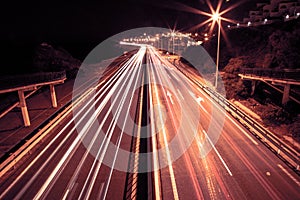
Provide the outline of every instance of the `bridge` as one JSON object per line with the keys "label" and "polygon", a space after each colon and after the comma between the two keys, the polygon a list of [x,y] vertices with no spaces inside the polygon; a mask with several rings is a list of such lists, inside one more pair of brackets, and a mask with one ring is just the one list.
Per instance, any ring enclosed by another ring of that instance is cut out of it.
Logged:
{"label": "bridge", "polygon": [[[65,71],[61,71],[63,72],[58,72],[38,73],[27,75],[19,75],[11,77],[10,76],[2,77],[0,80],[0,94],[14,92],[18,92],[19,101],[8,108],[0,114],[0,118],[1,118],[10,111],[17,106],[20,106],[25,127],[26,126],[30,126],[30,121],[27,107],[26,103],[26,99],[37,91],[40,87],[44,86],[49,85],[50,89],[52,105],[55,109],[57,107],[57,103],[55,90],[54,86],[58,84],[64,83],[66,79],[66,75]],[[29,92],[26,96],[25,92]]]}
{"label": "bridge", "polygon": [[[295,98],[290,96],[290,86],[293,85],[300,85],[300,70],[298,69],[273,69],[253,68],[244,68],[239,70],[239,76],[243,79],[248,80],[252,80],[252,90],[251,95],[253,95],[254,94],[257,83],[257,81],[261,81],[266,83],[278,91],[282,93],[283,93],[282,104],[284,105],[291,99],[300,104],[300,101]],[[279,85],[284,87],[283,91],[274,86],[275,85]]]}

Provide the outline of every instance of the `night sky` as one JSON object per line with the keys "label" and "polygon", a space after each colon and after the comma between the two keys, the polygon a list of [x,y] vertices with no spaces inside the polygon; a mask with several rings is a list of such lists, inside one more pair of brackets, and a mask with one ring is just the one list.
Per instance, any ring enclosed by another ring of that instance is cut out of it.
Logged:
{"label": "night sky", "polygon": [[[149,26],[171,28],[175,27],[180,30],[187,30],[206,19],[199,15],[181,11],[180,4],[184,4],[205,11],[210,11],[204,0],[182,0],[174,1],[152,0],[127,0],[119,1],[115,0],[99,1],[66,1],[62,2],[53,0],[36,2],[24,1],[14,1],[1,5],[0,12],[1,30],[0,34],[2,46],[2,65],[13,65],[12,62],[30,64],[29,58],[32,53],[34,46],[44,41],[59,45],[71,52],[75,57],[82,58],[96,45],[107,38],[122,31],[138,27]],[[255,1],[251,0],[245,0],[240,6],[229,13],[225,16],[237,20],[241,20],[247,13],[249,9],[255,7]],[[227,2],[224,0],[223,8],[242,1],[232,0]],[[217,1],[212,1],[215,6]],[[18,57],[18,59],[13,58]]]}

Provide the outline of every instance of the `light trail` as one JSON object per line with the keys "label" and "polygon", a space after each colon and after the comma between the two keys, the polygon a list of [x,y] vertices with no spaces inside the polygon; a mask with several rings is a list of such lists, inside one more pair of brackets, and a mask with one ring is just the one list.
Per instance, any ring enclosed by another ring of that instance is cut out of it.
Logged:
{"label": "light trail", "polygon": [[[133,53],[127,60],[109,69],[104,77],[81,94],[74,103],[73,119],[66,121],[68,114],[58,122],[63,124],[54,137],[45,144],[43,148],[31,162],[2,192],[1,188],[0,199],[51,199],[113,199],[116,191],[120,194],[126,192],[126,198],[137,199],[137,194],[144,190],[155,199],[167,198],[180,199],[178,198],[212,199],[244,197],[244,190],[252,197],[257,196],[251,191],[263,191],[262,196],[277,199],[281,198],[290,199],[292,194],[297,194],[297,189],[289,184],[293,183],[299,187],[298,177],[294,177],[291,170],[283,167],[281,162],[274,160],[274,155],[267,152],[236,122],[197,85],[202,79],[194,75],[192,70],[185,69],[190,75],[186,75],[151,46],[141,45],[138,51]],[[124,165],[133,170],[129,172],[116,172],[119,162],[118,157],[124,145],[126,149],[131,142],[132,155]],[[140,154],[141,149],[147,149],[147,153],[151,153],[151,167],[152,171],[147,174],[147,184],[140,174],[139,169],[145,163],[141,163]],[[150,137],[145,143],[141,137],[142,122],[149,112]],[[203,129],[208,124],[222,129],[222,136],[216,149],[216,137]],[[137,125],[132,131],[133,135],[125,137],[124,133],[128,127],[128,122],[133,116]],[[127,181],[124,176],[132,172],[131,181],[124,189],[120,181]],[[278,190],[281,182],[289,186],[284,189],[290,191],[287,195]],[[218,121],[221,115],[226,116],[225,129]],[[209,146],[213,152],[204,157],[199,158],[199,152],[206,155]],[[272,174],[265,178],[265,170],[262,174],[261,169],[266,169]],[[175,146],[172,141],[179,133],[178,141]],[[176,152],[184,149],[180,157],[176,158]],[[111,166],[105,167],[106,158],[111,162]],[[252,186],[247,180],[254,180],[257,185]],[[150,109],[145,111],[146,107],[146,102],[150,102]],[[248,179],[241,184],[240,178]],[[186,150],[186,144],[193,139]],[[114,148],[109,148],[111,143],[115,144]],[[137,85],[142,84],[137,93]],[[217,108],[217,113],[211,112]],[[255,162],[259,163],[256,167]]]}
{"label": "light trail", "polygon": [[[167,158],[168,166],[171,180],[174,197],[174,199],[178,200],[179,199],[178,194],[174,172],[172,165],[171,153],[169,148],[168,147],[168,141],[167,141],[165,128],[163,128],[162,131],[163,139],[165,146]],[[158,93],[157,86],[154,86],[156,101],[159,104],[161,104],[159,98]],[[164,122],[164,120],[162,118],[162,114],[160,109],[158,109],[159,115],[159,119],[161,122],[162,125]],[[155,65],[151,59],[149,65],[150,69],[154,70],[156,65]],[[153,76],[152,75],[153,81],[151,82],[155,83],[157,83],[156,82],[153,70],[152,72]],[[151,90],[150,93],[152,92]],[[154,135],[153,137],[155,137]]]}
{"label": "light trail", "polygon": [[[118,118],[120,117],[121,109],[126,108],[124,105],[125,100],[129,92],[129,88],[130,90],[132,87],[132,83],[135,77],[135,83],[133,88],[136,88],[137,83],[139,79],[138,78],[141,71],[141,68],[142,60],[145,54],[145,50],[147,49],[141,48],[143,51],[141,52],[137,61],[137,64],[132,68],[138,73],[137,75],[137,79],[134,75],[130,76],[129,84],[128,84],[117,109],[117,119],[112,121],[115,121],[114,126],[115,128]],[[124,133],[126,122],[127,119],[129,114],[129,109],[128,107],[125,118],[123,126],[121,130],[122,130],[117,143],[117,150],[114,157],[109,176],[104,193],[104,197],[103,198],[105,199],[107,194],[108,188],[111,178],[114,167],[120,146],[121,141]],[[130,100],[129,104],[129,108],[130,107],[133,97],[134,91],[132,91]],[[108,145],[110,141],[110,138],[108,138],[105,152],[107,151]],[[105,155],[103,151],[103,156],[102,160],[103,159]],[[99,163],[103,163],[101,159]],[[98,169],[100,170],[101,165],[100,165]],[[94,181],[96,180],[96,176],[93,180]],[[87,198],[84,199],[88,199],[89,195]],[[135,74],[136,72],[132,73]],[[115,102],[117,99],[116,97]],[[112,106],[114,104],[113,102]]]}
{"label": "light trail", "polygon": [[[152,74],[156,74],[156,75],[158,79],[158,83],[161,85],[167,86],[173,90],[171,91],[178,91],[178,89],[176,90],[174,85],[167,80],[167,71],[165,71],[165,67],[163,67],[160,65],[152,65],[154,66],[152,67],[156,69]],[[189,167],[188,166],[188,170],[191,175],[192,180],[198,199],[203,199],[203,194],[201,193],[201,189],[198,182],[195,177],[196,177],[193,169],[191,165],[189,165],[190,163],[187,156],[185,156],[185,158],[187,162],[186,163]],[[167,102],[167,109],[171,111],[170,113],[171,115],[171,121],[173,125],[173,127],[178,127],[177,123],[175,119],[179,117],[177,116],[176,118],[176,112],[174,113],[173,109],[174,111],[173,105],[172,107],[168,101]],[[153,53],[152,60],[160,59],[158,63],[163,63],[167,62],[166,61],[160,58],[154,51]],[[184,111],[182,116],[186,118],[185,119],[193,120],[192,115],[187,115]],[[167,93],[164,87],[162,87],[164,98],[167,99]],[[167,155],[168,161],[169,163],[171,151],[167,148]],[[166,144],[166,134],[163,134],[163,140],[165,144],[166,148],[169,144]],[[182,102],[184,106],[183,110],[189,110],[189,106],[188,106]],[[170,181],[172,182],[172,186],[176,185],[175,178],[174,178]],[[181,101],[176,93],[175,92],[175,96],[177,100],[177,101]],[[173,175],[173,173],[173,167],[170,171],[171,177],[172,179]],[[195,127],[189,123],[191,130]],[[180,84],[181,86],[183,81],[184,82],[185,82],[184,78]],[[174,188],[172,189],[177,191],[177,188],[173,187]],[[163,114],[159,114],[160,117]],[[157,90],[155,93],[158,94]],[[170,162],[168,165],[171,166]],[[153,76],[155,80],[155,76],[153,75]],[[167,64],[170,62],[165,63]],[[155,61],[152,62],[155,63]],[[156,82],[156,80],[153,81]],[[189,88],[186,89],[189,90]],[[184,148],[183,145],[182,148]]]}
{"label": "light trail", "polygon": [[[106,137],[106,140],[103,140],[103,141],[96,156],[97,159],[94,160],[93,164],[91,169],[92,169],[95,167],[96,163],[98,163],[96,167],[96,171],[94,173],[92,177],[92,182],[93,184],[96,179],[96,176],[98,173],[102,164],[103,160],[111,138],[113,133],[113,131],[112,127],[115,126],[116,126],[117,120],[111,120],[114,122],[110,123],[108,130],[110,130]],[[90,172],[86,180],[81,192],[79,196],[79,199],[81,199],[91,175],[92,170]],[[88,191],[85,196],[84,199],[87,199],[89,196],[92,189],[92,184],[90,184],[88,188]],[[141,58],[137,60],[140,60],[142,58],[145,52],[145,49],[141,49],[143,50],[143,53],[140,52],[138,57]],[[128,77],[126,79],[121,86],[121,88],[123,88],[126,82],[126,81],[130,76],[126,76]],[[118,113],[120,113],[120,109],[121,105],[120,103],[117,109],[117,113]],[[110,108],[106,115],[108,115],[112,109],[113,106],[110,106]],[[116,96],[118,97],[121,93],[122,90],[120,89],[117,94]],[[101,153],[100,155],[103,144],[105,149],[102,154]],[[117,99],[116,97],[114,101],[112,104],[113,105],[116,103]],[[119,116],[114,115],[114,119],[118,119]],[[119,86],[116,84],[113,86],[116,88]],[[139,68],[135,68],[132,69],[136,71]],[[115,92],[115,88],[114,90],[110,90],[113,92]],[[132,75],[131,79],[131,81],[133,77]],[[106,143],[103,142],[107,141],[106,142]]]}
{"label": "light trail", "polygon": [[[219,110],[222,114],[226,115],[226,118],[230,120],[235,126],[238,129],[250,140],[253,144],[258,145],[258,142],[253,139],[245,130],[232,119],[232,117],[227,114],[226,111],[225,111],[215,102],[201,89],[196,85],[193,81],[189,80],[192,85],[194,85],[195,89],[196,87],[198,92],[199,92],[209,100],[212,105],[215,105],[213,106]],[[198,83],[200,81],[198,80],[192,76],[191,76],[194,81]],[[184,75],[183,74],[179,74],[183,79]],[[205,110],[204,108],[204,112],[208,112]],[[197,101],[196,97],[195,100]]]}
{"label": "light trail", "polygon": [[[74,185],[79,173],[84,165],[86,159],[89,154],[90,151],[93,146],[96,139],[101,129],[99,128],[96,133],[88,147],[87,150],[83,156],[72,177],[69,182],[67,188],[66,193],[70,190],[71,190]],[[133,61],[135,57],[131,57],[133,58],[128,62],[123,65],[125,66],[121,68],[121,69],[128,66],[126,65],[130,65],[134,62],[130,62]],[[102,88],[101,88],[95,96],[96,96],[100,93]],[[108,116],[106,115],[104,119],[108,119],[107,118]],[[110,82],[111,80],[107,81]],[[103,121],[104,122],[106,120],[103,120]],[[87,103],[86,106],[88,105]],[[100,126],[101,127],[104,125]],[[136,57],[136,54],[135,55]],[[100,97],[99,98],[100,100]]]}
{"label": "light trail", "polygon": [[[112,94],[112,89],[107,96],[104,98],[107,99],[103,101],[97,109],[96,112],[93,113],[91,117],[85,125],[82,130],[78,135],[69,148],[50,175],[34,198],[35,199],[40,199],[45,192],[47,188],[51,187],[53,185],[53,179],[59,175],[74,154],[76,149],[78,149],[78,145],[79,146],[82,139],[88,132],[91,128],[104,106],[109,100]],[[122,78],[117,81],[121,82]],[[113,88],[115,87],[115,89],[117,85],[114,85]],[[85,119],[83,116],[81,119]],[[102,130],[99,127],[98,130]],[[51,181],[52,183],[50,186]],[[60,172],[60,173],[57,172],[61,171]]]}
{"label": "light trail", "polygon": [[[131,104],[132,104],[134,93],[135,91],[133,90],[130,96],[129,104],[126,114],[123,125],[121,130],[121,134],[118,142],[117,143],[117,151],[113,160],[113,164],[111,168],[109,178],[107,182],[108,182],[106,186],[103,199],[106,199],[107,194],[109,185],[112,175],[112,174],[117,157],[118,153],[118,151],[120,148],[121,141],[123,136],[127,120],[127,119],[129,115],[129,109]],[[137,84],[140,76],[139,77],[141,70],[142,72],[142,60],[144,56],[145,52],[144,51],[142,55],[141,53],[141,57],[140,61],[136,67],[138,70],[139,68],[138,73],[136,77],[132,76],[130,82],[133,81],[133,78],[137,78],[135,80],[134,86],[133,88],[137,88]],[[125,97],[124,100],[129,92],[129,89],[132,88],[131,85],[129,83],[126,89],[128,90],[126,92],[125,90],[125,95],[122,97]],[[121,108],[121,109],[125,107],[122,103]],[[137,139],[139,139],[139,136],[137,136]]]}
{"label": "light trail", "polygon": [[[88,121],[85,125],[82,130],[78,135],[69,148],[67,152],[71,153],[73,151],[74,153],[74,148],[79,146],[78,145],[80,144],[81,138],[85,135],[96,119],[98,115],[103,108],[105,104],[109,101],[110,97],[113,93],[112,90],[111,90],[97,109],[88,120]],[[65,156],[61,160],[45,183],[36,195],[35,198],[39,199],[44,192],[54,177],[55,175],[68,157],[65,153]],[[85,120],[89,112],[86,112],[82,118],[81,117],[78,123],[79,123]],[[121,78],[118,80],[119,84],[122,80],[122,77],[125,77],[126,73],[122,74],[122,76],[120,72]],[[100,98],[97,99],[99,100],[94,102],[93,106],[100,101]],[[77,127],[73,127],[71,131],[68,133],[72,133],[75,129]],[[99,93],[101,93],[101,95],[104,95],[104,92],[100,90]],[[117,85],[113,85],[113,89],[116,88]],[[46,161],[51,160],[52,157],[48,157],[50,158]],[[45,167],[43,167],[39,169],[43,169]],[[52,155],[54,155],[55,151]],[[43,163],[46,164],[47,162]],[[135,58],[136,57],[132,58],[135,59]],[[90,109],[91,110],[92,106]]]}
{"label": "light trail", "polygon": [[[157,145],[157,140],[155,136],[155,125],[154,123],[150,123],[151,127],[152,142],[153,160],[154,181],[155,193],[155,199],[157,200],[162,198],[161,192],[160,190],[159,171],[159,161]],[[152,109],[150,109],[150,117],[151,121],[155,121],[154,118],[154,113]],[[153,105],[153,101],[152,92],[149,93],[150,105]],[[152,91],[152,84],[149,84],[149,91]],[[150,69],[149,68],[146,70],[149,70],[148,75],[150,71]]]}

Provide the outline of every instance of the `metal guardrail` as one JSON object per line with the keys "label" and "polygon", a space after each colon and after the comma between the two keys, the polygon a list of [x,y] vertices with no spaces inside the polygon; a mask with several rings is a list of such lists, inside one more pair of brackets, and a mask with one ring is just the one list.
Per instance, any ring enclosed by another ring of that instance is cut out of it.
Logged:
{"label": "metal guardrail", "polygon": [[268,130],[255,120],[246,114],[218,93],[212,89],[204,86],[203,89],[210,96],[222,107],[243,125],[247,129],[257,138],[282,160],[300,176],[299,166],[300,168],[300,154],[285,143],[273,133]]}
{"label": "metal guardrail", "polygon": [[48,72],[29,74],[20,75],[8,76],[0,77],[0,90],[9,89],[7,88],[22,86],[40,83],[45,82],[49,82],[64,79],[66,78],[66,73],[65,71],[61,71],[59,72]]}
{"label": "metal guardrail", "polygon": [[71,114],[73,109],[81,104],[84,99],[88,98],[92,90],[87,90],[82,94],[78,95],[70,100],[64,105],[56,111],[53,114],[40,124],[35,127],[33,131],[7,152],[6,152],[4,156],[0,158],[0,179],[7,171],[11,170],[14,165],[18,162],[34,148],[36,144],[37,144],[45,138],[49,132],[50,132],[60,123],[60,119],[64,119]]}
{"label": "metal guardrail", "polygon": [[287,79],[296,80],[300,81],[300,70],[298,69],[271,69],[253,68],[240,68],[238,72],[241,74],[246,75],[252,76],[265,77],[278,79],[282,79],[286,80]]}
{"label": "metal guardrail", "polygon": [[278,157],[290,167],[294,171],[300,176],[300,153],[293,149],[288,145],[281,140],[274,134],[261,125],[256,121],[239,109],[229,101],[211,88],[204,85],[198,81],[192,78],[184,72],[177,66],[175,65],[179,71],[180,71],[187,77],[197,85],[216,102],[228,112],[232,116],[237,120],[248,130],[258,139],[266,146]]}

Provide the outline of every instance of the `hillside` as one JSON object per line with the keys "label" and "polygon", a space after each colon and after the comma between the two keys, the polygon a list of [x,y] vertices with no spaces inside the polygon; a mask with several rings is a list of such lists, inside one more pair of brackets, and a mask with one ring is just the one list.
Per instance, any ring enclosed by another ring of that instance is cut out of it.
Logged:
{"label": "hillside", "polygon": [[[292,21],[273,24],[265,26],[254,27],[235,29],[227,32],[228,41],[223,40],[222,43],[220,68],[224,72],[223,79],[226,91],[226,95],[228,99],[238,100],[243,104],[260,116],[263,123],[271,129],[277,132],[280,136],[285,135],[293,136],[296,140],[300,141],[300,105],[290,100],[286,106],[281,105],[282,94],[269,87],[263,83],[259,84],[255,94],[251,97],[251,82],[242,80],[238,75],[239,68],[255,68],[288,69],[300,69],[300,19]],[[298,87],[292,86],[292,91],[296,93],[300,91]],[[208,51],[214,50],[207,46]]]}

